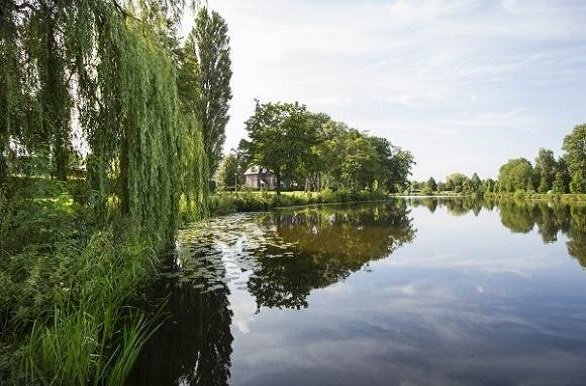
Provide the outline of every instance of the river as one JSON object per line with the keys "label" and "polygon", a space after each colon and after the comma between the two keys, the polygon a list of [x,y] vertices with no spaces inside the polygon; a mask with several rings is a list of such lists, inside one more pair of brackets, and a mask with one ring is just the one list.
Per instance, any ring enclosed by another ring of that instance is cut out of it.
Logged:
{"label": "river", "polygon": [[145,385],[450,385],[584,384],[586,375],[586,207],[546,203],[498,203],[468,199],[439,199],[421,198],[380,203],[291,208],[265,213],[237,214],[220,217],[180,231],[177,250],[157,284],[153,299],[167,299],[164,312],[168,319],[145,347],[133,375],[133,383]]}

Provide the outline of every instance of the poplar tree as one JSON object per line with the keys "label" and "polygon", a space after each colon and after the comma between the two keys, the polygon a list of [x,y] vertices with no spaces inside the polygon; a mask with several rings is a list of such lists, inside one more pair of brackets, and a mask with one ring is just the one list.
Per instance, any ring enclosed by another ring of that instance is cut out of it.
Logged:
{"label": "poplar tree", "polygon": [[535,161],[535,173],[538,180],[538,190],[540,193],[544,193],[552,189],[556,176],[556,170],[557,166],[553,151],[541,148]]}
{"label": "poplar tree", "polygon": [[198,69],[196,77],[182,87],[196,88],[196,99],[194,109],[202,126],[203,141],[208,160],[210,175],[214,173],[222,157],[222,149],[225,139],[225,128],[229,119],[228,110],[230,101],[232,97],[230,82],[232,76],[228,30],[225,20],[215,11],[210,11],[205,7],[201,7],[197,14],[194,27],[188,37],[184,48],[186,60],[193,63]]}
{"label": "poplar tree", "polygon": [[564,138],[563,149],[565,152],[564,156],[571,179],[570,184],[570,191],[573,193],[586,193],[586,124],[575,127],[572,132]]}

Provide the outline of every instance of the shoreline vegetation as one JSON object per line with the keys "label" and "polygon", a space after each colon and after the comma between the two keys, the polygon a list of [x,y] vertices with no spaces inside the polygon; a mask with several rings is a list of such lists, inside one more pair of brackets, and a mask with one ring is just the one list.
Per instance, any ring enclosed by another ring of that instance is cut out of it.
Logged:
{"label": "shoreline vegetation", "polygon": [[562,144],[563,154],[556,158],[553,151],[544,148],[540,148],[533,164],[525,158],[518,158],[510,159],[499,168],[497,180],[491,178],[481,179],[476,172],[470,177],[461,173],[453,173],[446,177],[445,181],[439,181],[432,177],[425,181],[411,181],[409,187],[403,191],[406,193],[431,194],[435,192],[449,192],[482,195],[491,195],[501,198],[509,198],[541,200],[550,199],[566,201],[581,201],[586,193],[586,149],[584,145],[586,141],[586,124],[575,126],[571,132],[565,136]]}
{"label": "shoreline vegetation", "polygon": [[267,211],[283,207],[287,207],[326,204],[339,204],[384,201],[396,198],[424,198],[471,198],[480,200],[505,201],[542,201],[568,203],[586,203],[586,194],[548,194],[519,192],[513,193],[486,193],[482,194],[472,193],[436,192],[431,194],[417,193],[409,194],[397,193],[391,194],[380,191],[337,191],[326,190],[319,192],[290,191],[283,192],[279,195],[274,192],[266,191],[218,192],[210,196],[210,215],[215,216],[241,212]]}
{"label": "shoreline vegetation", "polygon": [[542,200],[568,202],[586,202],[586,194],[575,194],[553,195],[533,193],[527,194],[523,192],[511,193],[487,193],[483,194],[471,193],[440,192],[428,193],[389,193],[382,191],[355,191],[343,190],[339,191],[326,190],[316,192],[294,191],[283,192],[279,195],[272,191],[251,191],[229,192],[218,192],[211,195],[209,204],[210,214],[214,216],[242,212],[266,211],[283,207],[303,206],[321,204],[340,204],[384,201],[396,198],[468,198],[502,200]]}
{"label": "shoreline vegetation", "polygon": [[279,194],[269,191],[225,192],[221,192],[211,195],[209,205],[211,215],[220,215],[232,213],[243,212],[266,211],[282,207],[302,206],[320,204],[337,204],[357,202],[369,202],[386,200],[390,198],[389,194],[381,191],[357,191],[343,190],[337,191],[326,190],[318,192],[290,191]]}
{"label": "shoreline vegetation", "polygon": [[141,294],[156,275],[157,256],[154,244],[143,236],[138,227],[126,218],[120,216],[111,220],[109,226],[103,227],[81,202],[86,194],[83,180],[58,181],[45,178],[11,178],[8,184],[4,185],[0,197],[0,237],[2,244],[0,251],[0,318],[2,322],[0,336],[0,383],[17,384],[77,384],[98,383],[120,385],[124,383],[142,346],[160,321],[158,317],[149,315],[141,309]]}

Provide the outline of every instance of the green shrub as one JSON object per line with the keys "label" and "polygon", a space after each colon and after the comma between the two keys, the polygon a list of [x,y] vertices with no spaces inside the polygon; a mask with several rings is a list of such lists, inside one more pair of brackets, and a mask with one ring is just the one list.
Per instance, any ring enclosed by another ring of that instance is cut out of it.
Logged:
{"label": "green shrub", "polygon": [[366,201],[383,200],[387,199],[388,195],[384,192],[380,191],[357,191],[341,190],[335,191],[329,190],[325,190],[320,192],[285,192],[279,195],[274,192],[260,191],[262,192],[224,192],[213,195],[210,200],[210,212],[217,214],[224,214],[234,212],[265,211],[278,207],[296,206],[303,205],[329,203],[340,203]]}
{"label": "green shrub", "polygon": [[92,225],[90,217],[74,202],[66,184],[41,179],[23,182],[18,181],[10,192],[4,191],[0,197],[0,211],[2,215],[0,226],[0,294],[0,383],[19,384],[122,384],[129,372],[141,346],[156,326],[137,309],[131,306],[141,294],[141,290],[155,274],[155,256],[150,243],[142,237],[137,227],[121,218],[107,229],[99,229]]}

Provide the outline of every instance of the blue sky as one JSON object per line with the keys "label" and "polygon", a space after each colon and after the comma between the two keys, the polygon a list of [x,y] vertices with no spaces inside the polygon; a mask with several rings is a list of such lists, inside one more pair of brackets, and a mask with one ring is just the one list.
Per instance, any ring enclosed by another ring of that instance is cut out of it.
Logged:
{"label": "blue sky", "polygon": [[233,67],[231,118],[227,128],[226,151],[235,146],[246,135],[243,122],[253,113],[254,97],[264,101],[301,101],[314,111],[321,111],[356,128],[390,139],[394,143],[411,151],[415,157],[414,178],[425,179],[432,175],[442,179],[455,170],[470,174],[476,171],[483,177],[496,177],[499,166],[508,159],[521,156],[533,160],[540,146],[550,148],[560,155],[562,139],[575,125],[586,122],[586,1],[501,0],[497,1],[463,0],[336,1],[314,0],[209,0],[209,6],[222,14],[229,24],[231,39]]}

